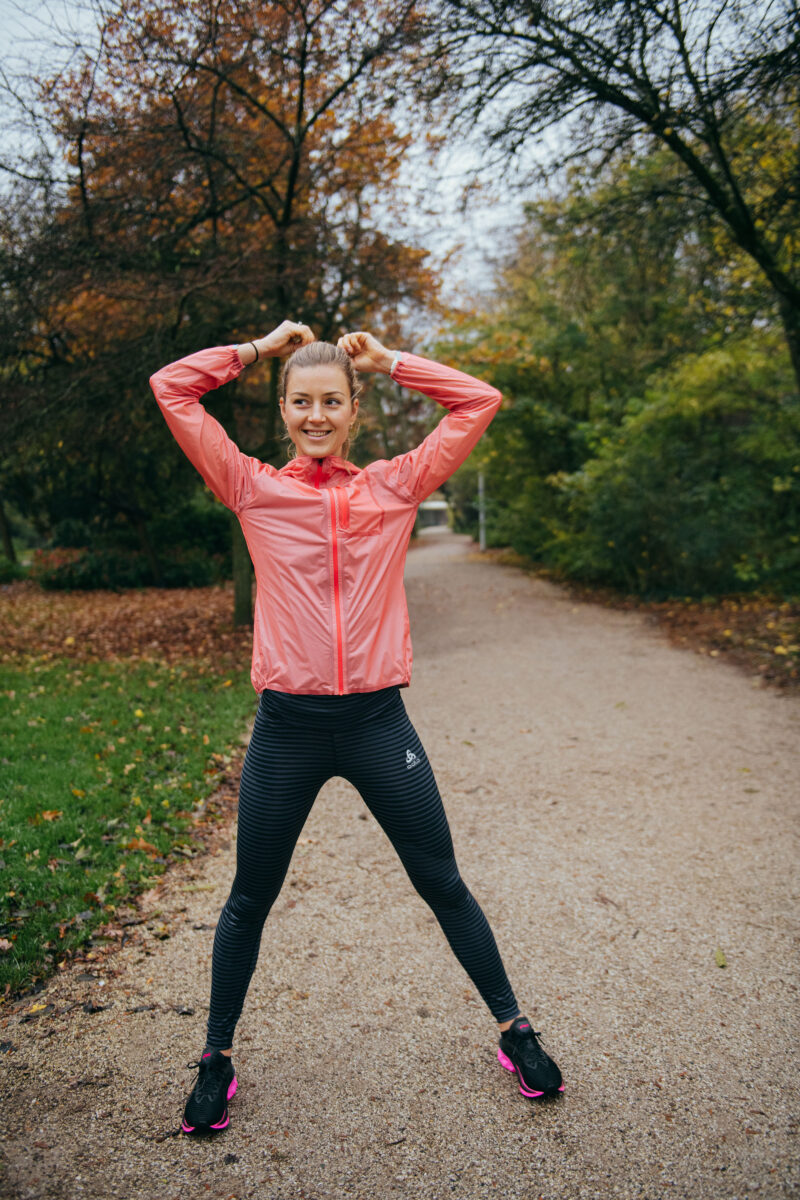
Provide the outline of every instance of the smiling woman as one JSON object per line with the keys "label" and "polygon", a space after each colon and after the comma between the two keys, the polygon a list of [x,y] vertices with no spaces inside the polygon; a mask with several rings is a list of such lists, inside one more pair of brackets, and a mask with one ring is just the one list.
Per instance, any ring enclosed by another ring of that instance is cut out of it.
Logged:
{"label": "smiling woman", "polygon": [[[312,341],[294,352],[283,367],[279,386],[281,411],[287,430],[287,436],[294,445],[296,452],[322,456],[332,454],[347,458],[356,423],[361,389],[351,357],[342,346]],[[393,361],[387,351],[389,368]]]}
{"label": "smiling woman", "polygon": [[[501,404],[500,392],[472,377],[415,355],[389,351],[366,330],[345,334],[336,345],[314,341],[309,327],[286,321],[269,336],[254,342],[202,351],[163,368],[150,381],[173,435],[217,496],[238,515],[253,561],[258,585],[251,678],[260,700],[241,778],[236,876],[215,933],[207,1040],[181,1126],[188,1133],[223,1129],[228,1125],[228,1103],[237,1088],[230,1047],[258,955],[264,922],[281,889],[299,834],[321,787],[335,774],[352,782],[394,846],[415,888],[433,911],[451,947],[500,1027],[499,1063],[516,1074],[525,1097],[554,1095],[563,1088],[561,1074],[519,1009],[486,917],[459,874],[447,819],[430,763],[405,708],[400,690],[410,683],[412,655],[403,577],[406,552],[419,505],[463,463]],[[279,404],[296,457],[280,470],[243,454],[199,402],[203,393],[232,379],[257,358],[290,354],[282,374]],[[448,410],[440,424],[414,449],[360,470],[345,458],[359,402],[356,370],[385,373],[437,400]]]}

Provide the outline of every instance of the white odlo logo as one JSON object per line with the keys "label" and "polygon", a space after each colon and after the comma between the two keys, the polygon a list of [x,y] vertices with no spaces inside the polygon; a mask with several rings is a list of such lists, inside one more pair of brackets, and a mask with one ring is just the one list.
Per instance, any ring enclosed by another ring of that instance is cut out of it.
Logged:
{"label": "white odlo logo", "polygon": [[406,752],[406,762],[407,770],[418,764],[420,760],[417,755],[409,749]]}

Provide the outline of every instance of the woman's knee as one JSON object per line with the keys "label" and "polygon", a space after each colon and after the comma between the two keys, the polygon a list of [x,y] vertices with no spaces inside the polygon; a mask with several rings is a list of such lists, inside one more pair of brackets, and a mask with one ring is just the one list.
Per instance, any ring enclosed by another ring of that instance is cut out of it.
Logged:
{"label": "woman's knee", "polygon": [[429,869],[424,872],[415,871],[409,873],[411,881],[420,895],[432,909],[457,909],[469,900],[470,894],[456,866],[453,864],[445,868]]}
{"label": "woman's knee", "polygon": [[263,924],[276,897],[275,892],[254,892],[246,890],[234,884],[230,894],[222,911],[220,922],[246,926]]}

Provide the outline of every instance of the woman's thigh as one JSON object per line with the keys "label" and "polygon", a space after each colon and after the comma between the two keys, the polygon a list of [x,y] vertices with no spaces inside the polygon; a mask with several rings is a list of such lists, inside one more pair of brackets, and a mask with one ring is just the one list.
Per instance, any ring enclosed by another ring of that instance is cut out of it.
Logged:
{"label": "woman's thigh", "polygon": [[298,837],[320,789],[335,772],[332,737],[286,717],[261,700],[242,771],[239,794],[237,849],[237,885],[251,893],[273,890],[275,882],[284,878]]}
{"label": "woman's thigh", "polygon": [[391,841],[415,883],[434,876],[441,882],[458,880],[450,829],[433,771],[421,742],[398,692],[396,703],[377,720],[361,724],[337,733],[336,743],[339,772],[355,786]]}

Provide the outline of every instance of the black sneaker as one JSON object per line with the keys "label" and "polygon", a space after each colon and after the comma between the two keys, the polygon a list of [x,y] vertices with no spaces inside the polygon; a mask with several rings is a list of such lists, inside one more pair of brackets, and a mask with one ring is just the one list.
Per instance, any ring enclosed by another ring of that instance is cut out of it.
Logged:
{"label": "black sneaker", "polygon": [[531,1098],[554,1095],[564,1090],[561,1073],[557,1065],[542,1048],[538,1041],[539,1034],[533,1030],[526,1016],[518,1016],[509,1028],[501,1034],[498,1052],[498,1060],[505,1069],[516,1073],[520,1086],[521,1095]]}
{"label": "black sneaker", "polygon": [[229,1122],[228,1102],[236,1092],[238,1084],[230,1057],[222,1054],[219,1050],[205,1051],[199,1062],[187,1064],[199,1069],[193,1090],[186,1104],[181,1130],[186,1133],[216,1131],[226,1128]]}

